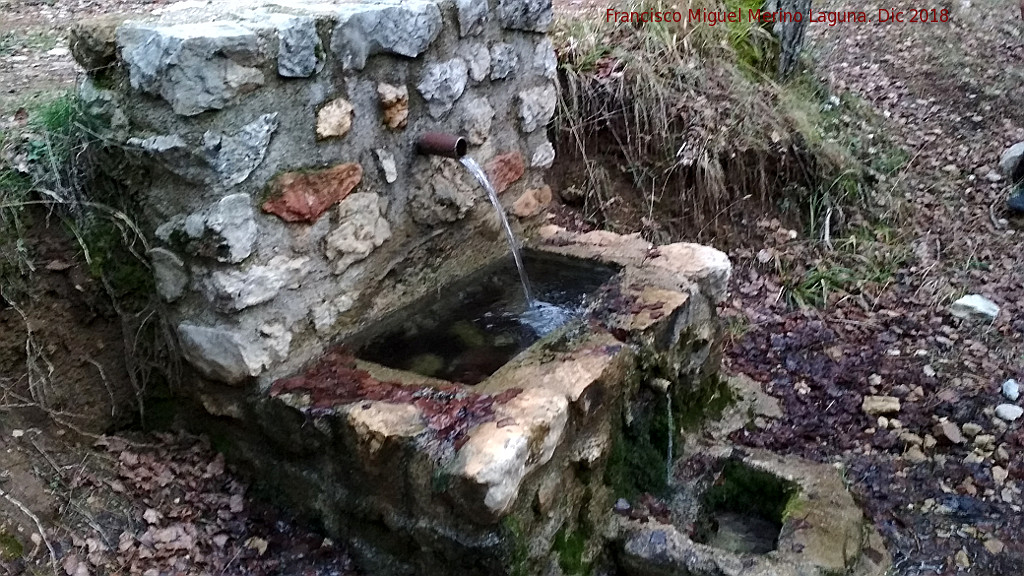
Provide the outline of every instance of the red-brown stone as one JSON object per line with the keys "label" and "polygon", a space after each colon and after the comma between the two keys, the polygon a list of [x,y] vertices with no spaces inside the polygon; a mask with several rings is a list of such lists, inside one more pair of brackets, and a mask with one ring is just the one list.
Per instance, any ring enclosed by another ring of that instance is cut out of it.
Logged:
{"label": "red-brown stone", "polygon": [[346,197],[361,181],[363,170],[359,163],[345,163],[323,170],[311,172],[291,172],[279,175],[271,183],[271,198],[261,206],[264,211],[275,215],[288,222],[297,222],[314,223],[326,210]]}
{"label": "red-brown stone", "polygon": [[490,180],[496,192],[500,194],[504,192],[511,184],[519,180],[525,174],[525,165],[523,157],[519,152],[510,152],[495,157],[487,164],[485,169]]}

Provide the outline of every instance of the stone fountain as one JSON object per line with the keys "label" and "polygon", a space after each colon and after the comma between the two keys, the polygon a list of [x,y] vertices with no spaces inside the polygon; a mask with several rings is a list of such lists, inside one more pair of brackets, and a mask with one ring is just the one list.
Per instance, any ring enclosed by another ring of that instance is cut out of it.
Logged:
{"label": "stone fountain", "polygon": [[[188,423],[205,429],[266,494],[346,541],[370,574],[580,574],[621,568],[631,574],[882,574],[886,560],[864,553],[876,540],[831,467],[736,451],[722,443],[682,445],[680,429],[666,423],[659,402],[668,401],[668,421],[685,422],[705,399],[735,396],[720,377],[715,305],[726,296],[730,261],[718,250],[693,244],[654,246],[638,237],[598,231],[580,234],[545,224],[539,216],[550,199],[543,173],[555,159],[546,133],[557,103],[555,51],[545,35],[553,19],[550,0],[187,1],[161,8],[150,17],[111,19],[80,24],[72,35],[72,52],[87,72],[80,94],[88,109],[126,154],[119,171],[148,240],[152,273],[190,372],[181,393],[200,407]],[[388,329],[409,331],[410,317],[470,288],[508,260],[508,245],[485,195],[456,159],[416,154],[416,139],[427,132],[463,135],[506,206],[512,205],[530,259],[562,272],[554,286],[579,286],[584,275],[594,281],[578,292],[578,314],[551,332],[511,349],[511,357],[478,373],[471,383],[422,368],[431,362],[364,358],[365,345]],[[666,446],[649,446],[652,437],[675,438],[673,456],[699,456],[707,462],[737,462],[790,483],[775,550],[755,557],[696,542],[684,526],[616,512],[612,504],[649,474],[666,481]]]}

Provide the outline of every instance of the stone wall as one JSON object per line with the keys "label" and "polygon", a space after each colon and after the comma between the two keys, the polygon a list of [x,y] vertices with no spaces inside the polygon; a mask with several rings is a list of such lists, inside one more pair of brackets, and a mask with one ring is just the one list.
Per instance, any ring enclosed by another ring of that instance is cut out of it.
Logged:
{"label": "stone wall", "polygon": [[160,296],[167,302],[186,359],[208,380],[233,385],[256,379],[263,388],[318,356],[330,343],[446,281],[508,251],[483,192],[455,160],[417,156],[414,142],[424,132],[437,131],[464,135],[471,145],[469,154],[486,167],[506,203],[523,216],[535,215],[546,198],[541,175],[555,157],[545,129],[556,107],[555,54],[544,34],[552,20],[550,0],[434,0],[331,2],[220,1],[171,4],[150,17],[129,21],[111,19],[80,24],[72,35],[72,52],[89,73],[81,91],[84,102],[110,126],[110,136],[130,153],[127,182],[145,234],[151,239],[150,257]]}

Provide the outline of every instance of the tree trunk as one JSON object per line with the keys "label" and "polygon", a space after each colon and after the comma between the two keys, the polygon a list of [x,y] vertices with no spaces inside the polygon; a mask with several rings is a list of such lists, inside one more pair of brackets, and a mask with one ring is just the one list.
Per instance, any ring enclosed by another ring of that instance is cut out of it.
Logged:
{"label": "tree trunk", "polygon": [[[799,57],[804,43],[806,28],[809,22],[810,14],[811,0],[765,0],[765,10],[776,12],[785,16],[776,20],[772,31],[779,42],[779,54],[777,75],[780,80],[786,79],[795,72],[799,63]],[[803,15],[799,22],[787,16],[798,12]]]}

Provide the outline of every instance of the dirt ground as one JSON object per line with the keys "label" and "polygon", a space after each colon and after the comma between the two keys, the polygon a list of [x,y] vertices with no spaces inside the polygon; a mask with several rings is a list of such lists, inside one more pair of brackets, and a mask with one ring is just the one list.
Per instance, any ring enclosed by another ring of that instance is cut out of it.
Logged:
{"label": "dirt ground", "polygon": [[[730,301],[720,310],[729,328],[726,370],[750,375],[783,402],[785,417],[736,434],[734,441],[840,465],[854,493],[884,535],[896,561],[894,574],[1024,575],[1024,430],[994,417],[994,407],[1004,401],[998,387],[1008,378],[1024,379],[1024,224],[1003,211],[1008,187],[995,170],[1002,149],[1024,138],[1024,27],[1016,0],[936,0],[934,7],[952,10],[949,23],[811,26],[808,40],[820,74],[836,95],[860,97],[885,118],[886,131],[906,150],[910,162],[876,199],[878,211],[900,214],[888,225],[863,225],[873,248],[901,253],[898,269],[876,290],[825,295],[825,307],[800,309],[784,296],[787,270],[811,268],[829,255],[820,238],[795,237],[771,217],[748,222],[759,241],[729,251],[736,268]],[[0,413],[0,576],[12,576],[32,567],[13,559],[17,540],[28,545],[38,568],[54,563],[65,574],[134,573],[349,574],[353,567],[335,544],[257,505],[204,441],[180,436],[100,437],[79,433],[72,413],[58,425],[20,398],[5,395]],[[73,21],[92,15],[149,10],[163,2],[95,0],[0,1],[0,126],[5,130],[21,106],[74,86],[78,72],[66,49],[66,30]],[[77,363],[83,376],[95,368],[92,360],[116,373],[120,338],[110,321],[89,302],[86,276],[71,264],[66,243],[40,259],[48,283],[38,307],[53,307],[51,354]],[[984,295],[1002,308],[994,322],[961,321],[949,315],[949,303],[969,292]],[[18,316],[8,309],[0,321],[3,360],[24,361]],[[899,397],[901,409],[883,418],[866,415],[860,403],[867,394]],[[555,0],[558,11],[602,19],[606,7],[590,0]],[[817,9],[877,10],[875,1],[828,0]],[[865,261],[875,257],[839,231],[831,243]],[[895,0],[886,6],[919,7],[917,2]],[[104,407],[102,392],[89,402]],[[76,338],[55,333],[82,330]]]}

